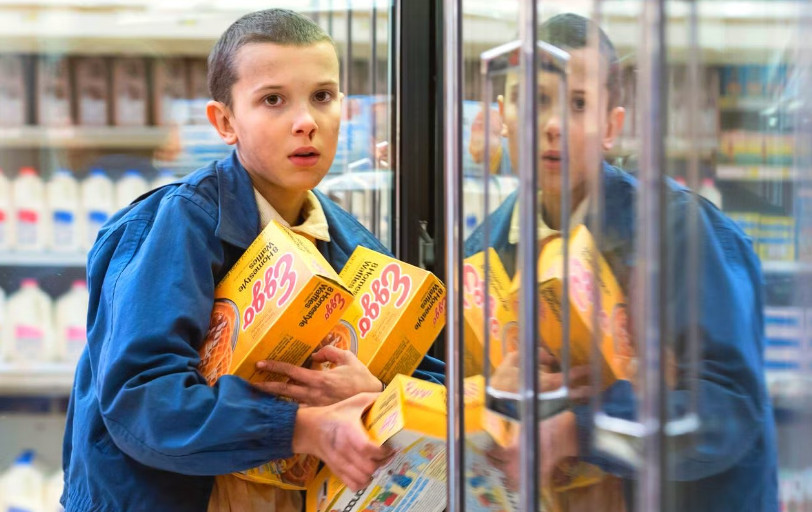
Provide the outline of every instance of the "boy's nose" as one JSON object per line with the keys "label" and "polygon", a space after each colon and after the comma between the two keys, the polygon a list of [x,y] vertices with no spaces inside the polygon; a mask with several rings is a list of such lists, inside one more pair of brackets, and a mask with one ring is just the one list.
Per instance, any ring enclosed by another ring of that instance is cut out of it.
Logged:
{"label": "boy's nose", "polygon": [[553,115],[543,120],[542,131],[549,141],[552,141],[561,136],[561,132],[560,121],[558,116]]}
{"label": "boy's nose", "polygon": [[314,117],[308,108],[301,108],[293,120],[292,131],[294,135],[306,135],[310,138],[312,138],[316,131],[317,125]]}

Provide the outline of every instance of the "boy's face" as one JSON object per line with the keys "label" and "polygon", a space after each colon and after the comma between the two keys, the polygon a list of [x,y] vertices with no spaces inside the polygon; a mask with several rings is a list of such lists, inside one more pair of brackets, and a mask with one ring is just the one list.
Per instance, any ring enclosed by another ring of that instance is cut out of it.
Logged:
{"label": "boy's face", "polygon": [[[608,110],[607,69],[600,70],[600,81],[597,72],[599,53],[595,49],[583,48],[570,51],[570,70],[565,107],[560,104],[559,91],[561,86],[559,74],[551,71],[540,71],[538,75],[538,164],[540,185],[544,194],[561,195],[562,111],[566,107],[568,118],[569,168],[570,190],[583,189],[589,172],[598,166],[604,152],[611,148],[623,125],[624,111],[620,106]],[[518,169],[519,137],[518,122],[519,72],[510,72],[506,80],[506,98],[499,102],[506,134],[509,140],[511,162],[514,169]]]}
{"label": "boy's face", "polygon": [[272,43],[249,43],[238,50],[234,63],[237,79],[231,90],[232,102],[231,109],[218,102],[210,102],[209,118],[227,144],[236,144],[240,160],[258,188],[279,194],[302,193],[315,187],[327,173],[335,156],[341,116],[341,95],[339,91],[339,64],[333,47],[328,41],[307,46],[285,46]]}

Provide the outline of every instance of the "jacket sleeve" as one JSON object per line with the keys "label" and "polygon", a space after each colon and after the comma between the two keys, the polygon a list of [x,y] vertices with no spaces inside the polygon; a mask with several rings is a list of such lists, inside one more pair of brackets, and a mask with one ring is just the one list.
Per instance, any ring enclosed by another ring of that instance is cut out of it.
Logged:
{"label": "jacket sleeve", "polygon": [[443,361],[428,355],[426,355],[423,359],[418,367],[413,374],[414,377],[424,380],[441,384],[445,384],[445,364]]}
{"label": "jacket sleeve", "polygon": [[216,475],[255,467],[270,460],[290,456],[292,435],[298,406],[255,390],[243,379],[225,375],[211,388],[196,369],[199,362],[197,349],[208,328],[214,288],[214,270],[223,264],[223,248],[214,234],[217,221],[192,198],[175,194],[165,197],[154,218],[134,216],[106,234],[90,257],[91,307],[88,320],[90,342],[100,348],[92,351],[96,390],[103,420],[116,445],[126,454],[141,463],[159,469],[189,475]]}
{"label": "jacket sleeve", "polygon": [[[686,275],[684,265],[687,260],[687,228],[671,225],[670,253],[668,302],[666,307],[669,329],[661,339],[675,350],[677,362],[677,384],[667,395],[669,419],[681,418],[690,410],[691,388],[698,389],[699,430],[688,443],[670,443],[667,457],[671,477],[678,481],[696,480],[720,473],[736,465],[764,436],[770,408],[763,375],[763,324],[762,281],[759,264],[746,237],[716,209],[701,201],[698,236],[701,264],[697,275]],[[698,279],[699,289],[698,319],[701,348],[696,382],[688,382],[689,373],[686,334],[689,325],[688,310],[689,299],[686,283],[690,279]],[[636,420],[637,399],[629,382],[619,381],[603,394],[607,414]],[[575,408],[582,451],[588,453],[588,458],[609,470],[624,473],[628,472],[592,448],[590,411],[588,405]],[[684,212],[683,204],[671,208],[669,215],[676,222]]]}

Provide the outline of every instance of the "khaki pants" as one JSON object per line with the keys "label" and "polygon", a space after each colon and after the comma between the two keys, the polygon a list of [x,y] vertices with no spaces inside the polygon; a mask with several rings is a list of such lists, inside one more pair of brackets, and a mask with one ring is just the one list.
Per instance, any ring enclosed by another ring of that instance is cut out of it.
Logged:
{"label": "khaki pants", "polygon": [[220,475],[215,478],[215,483],[209,503],[208,512],[301,512],[303,508],[302,496],[300,491],[286,490],[269,485],[251,482],[232,475]]}

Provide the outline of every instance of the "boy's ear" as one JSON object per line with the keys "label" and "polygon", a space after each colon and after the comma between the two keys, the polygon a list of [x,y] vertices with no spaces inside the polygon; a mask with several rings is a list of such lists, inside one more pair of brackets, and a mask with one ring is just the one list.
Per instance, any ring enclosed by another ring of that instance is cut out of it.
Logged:
{"label": "boy's ear", "polygon": [[224,104],[218,101],[210,100],[206,106],[206,114],[210,123],[217,131],[219,135],[228,145],[234,145],[237,141],[237,135],[231,122],[230,117],[230,109]]}
{"label": "boy's ear", "polygon": [[505,120],[504,109],[504,95],[498,95],[497,98],[498,107],[500,118],[502,121],[502,125],[500,134],[503,138],[508,136],[508,131],[507,124],[503,121]]}
{"label": "boy's ear", "polygon": [[620,135],[622,131],[625,118],[625,109],[619,106],[610,110],[607,117],[607,121],[604,134],[602,140],[602,147],[604,151],[609,151],[613,147],[616,140]]}

